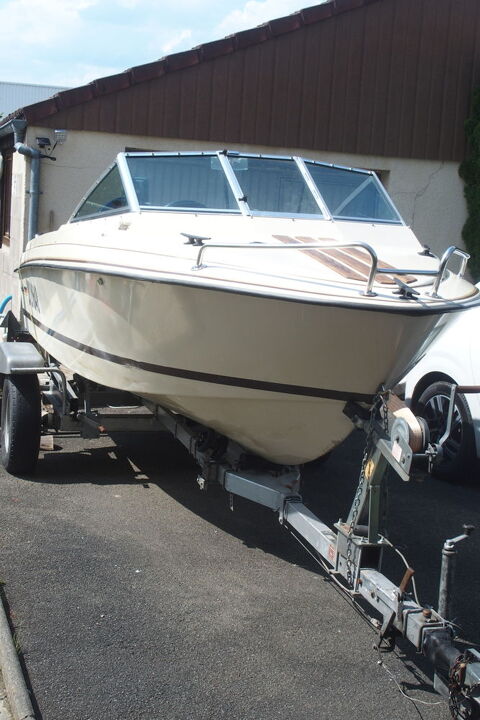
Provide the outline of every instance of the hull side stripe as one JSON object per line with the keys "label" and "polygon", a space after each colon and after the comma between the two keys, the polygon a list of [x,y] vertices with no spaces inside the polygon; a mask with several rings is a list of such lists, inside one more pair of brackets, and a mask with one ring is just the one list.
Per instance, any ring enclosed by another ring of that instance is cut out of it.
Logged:
{"label": "hull side stripe", "polygon": [[365,402],[369,404],[373,401],[373,395],[354,392],[349,392],[263,381],[189,370],[185,369],[159,365],[123,357],[86,345],[55,331],[44,324],[24,309],[22,314],[42,331],[55,339],[69,346],[98,358],[121,365],[134,367],[146,371],[173,377],[235,387],[260,390],[279,393],[344,401],[354,401]]}

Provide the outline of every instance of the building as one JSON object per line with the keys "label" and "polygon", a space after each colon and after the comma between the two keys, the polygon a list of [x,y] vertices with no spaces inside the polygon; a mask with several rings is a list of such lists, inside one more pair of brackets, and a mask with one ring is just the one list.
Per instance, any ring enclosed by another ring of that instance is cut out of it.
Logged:
{"label": "building", "polygon": [[118,152],[128,148],[155,150],[228,147],[249,151],[292,153],[332,162],[377,170],[402,214],[421,240],[438,253],[451,244],[461,244],[460,235],[466,212],[458,166],[465,154],[464,122],[470,111],[472,91],[480,83],[480,3],[476,0],[332,0],[223,39],[59,93],[49,99],[23,107],[0,122],[0,147],[3,159],[0,223],[3,245],[0,252],[0,295],[12,289],[12,273],[27,237],[29,202],[29,159],[12,151],[19,140],[37,149],[37,138],[48,138],[53,146],[55,130],[67,130],[67,140],[55,148],[56,163],[42,158],[38,220],[35,225],[40,233],[56,228],[69,217],[78,201]]}
{"label": "building", "polygon": [[5,117],[19,108],[44,100],[67,88],[63,87],[0,81],[0,118]]}

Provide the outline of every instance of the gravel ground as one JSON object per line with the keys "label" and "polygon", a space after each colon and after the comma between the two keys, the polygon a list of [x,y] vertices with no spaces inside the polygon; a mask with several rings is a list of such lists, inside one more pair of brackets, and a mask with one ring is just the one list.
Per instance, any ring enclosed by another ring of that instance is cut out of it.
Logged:
{"label": "gravel ground", "polygon": [[[34,480],[22,480],[0,473],[0,577],[39,719],[48,720],[210,720],[337,719],[352,716],[376,720],[448,720],[448,708],[432,690],[427,665],[405,646],[383,657],[383,666],[372,648],[376,636],[269,511],[239,498],[232,513],[220,487],[203,494],[195,484],[195,467],[182,448],[167,434],[121,436],[91,441],[59,436],[55,451],[43,454]],[[421,600],[435,605],[442,540],[459,533],[463,522],[480,524],[480,488],[459,488],[429,479],[409,484],[390,478],[390,538],[401,546],[416,570]],[[347,514],[356,483],[363,442],[362,433],[355,433],[322,464],[305,470],[304,502],[329,524]],[[479,532],[459,549],[457,616],[469,641],[479,641]],[[386,562],[392,579],[399,582],[404,571],[396,561]],[[398,683],[413,698],[426,704],[416,705],[400,694]]]}

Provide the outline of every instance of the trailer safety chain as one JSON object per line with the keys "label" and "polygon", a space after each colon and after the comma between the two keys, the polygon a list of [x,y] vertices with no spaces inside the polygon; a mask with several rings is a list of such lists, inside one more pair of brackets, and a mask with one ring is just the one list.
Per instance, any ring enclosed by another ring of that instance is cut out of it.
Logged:
{"label": "trailer safety chain", "polygon": [[356,524],[361,500],[366,479],[366,471],[368,459],[373,445],[372,441],[373,437],[374,423],[376,412],[380,411],[381,416],[383,416],[383,430],[388,437],[388,410],[386,398],[389,392],[383,389],[375,396],[370,412],[370,416],[365,446],[361,466],[359,481],[353,503],[352,510],[351,522],[348,534],[346,554],[346,574],[347,584],[354,589],[354,578],[352,572],[353,561],[352,560],[352,538]]}
{"label": "trailer safety chain", "polygon": [[346,557],[347,582],[349,586],[353,588],[354,580],[352,573],[352,567],[353,563],[352,558],[352,538],[358,517],[359,508],[366,478],[366,471],[368,459],[373,445],[372,441],[373,437],[374,423],[376,413],[379,412],[383,420],[383,430],[387,437],[389,429],[387,400],[389,393],[382,387],[374,399],[371,409],[366,441],[365,447],[362,459],[359,481],[353,504],[351,522],[348,535]]}
{"label": "trailer safety chain", "polygon": [[468,687],[464,683],[467,665],[474,659],[468,650],[457,658],[450,672],[449,685],[449,707],[452,718],[456,720],[479,720],[480,716],[480,707],[472,698],[473,693],[480,689],[480,682]]}
{"label": "trailer safety chain", "polygon": [[388,399],[391,392],[382,387],[382,390],[379,392],[377,397],[379,397],[381,401],[381,413],[383,416],[383,429],[386,436],[388,437],[389,433],[388,403]]}
{"label": "trailer safety chain", "polygon": [[347,584],[354,589],[354,580],[352,574],[352,537],[356,523],[362,494],[366,478],[366,467],[371,448],[371,442],[373,430],[373,422],[372,422],[374,407],[372,407],[366,442],[362,459],[359,480],[352,508],[352,514],[350,527],[348,533],[346,556],[346,574]]}

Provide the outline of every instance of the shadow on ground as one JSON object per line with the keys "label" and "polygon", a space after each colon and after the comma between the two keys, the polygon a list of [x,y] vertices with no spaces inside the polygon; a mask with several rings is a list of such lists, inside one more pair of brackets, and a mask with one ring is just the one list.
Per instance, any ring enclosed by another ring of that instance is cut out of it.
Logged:
{"label": "shadow on ground", "polygon": [[[154,483],[189,510],[224,531],[242,540],[246,546],[258,548],[315,572],[319,571],[317,564],[303,551],[279,525],[277,517],[269,510],[241,498],[235,498],[233,514],[229,508],[227,496],[220,487],[201,492],[196,483],[196,466],[184,448],[167,433],[137,434],[116,433],[113,437],[114,444],[106,438],[104,447],[73,453],[46,453],[39,465],[35,482],[59,483],[144,484]],[[403,552],[414,569],[420,601],[436,608],[442,547],[445,539],[460,534],[463,523],[480,526],[480,481],[477,487],[457,486],[427,477],[421,482],[413,481],[405,483],[392,473],[388,480],[389,538]],[[302,472],[302,492],[305,504],[329,525],[347,516],[357,483],[365,435],[355,430],[324,462],[310,465]],[[474,643],[480,641],[480,608],[478,601],[480,586],[480,571],[479,567],[480,531],[459,546],[454,619],[462,628],[461,634]],[[400,582],[405,568],[394,551],[386,551],[383,570],[395,582]]]}

